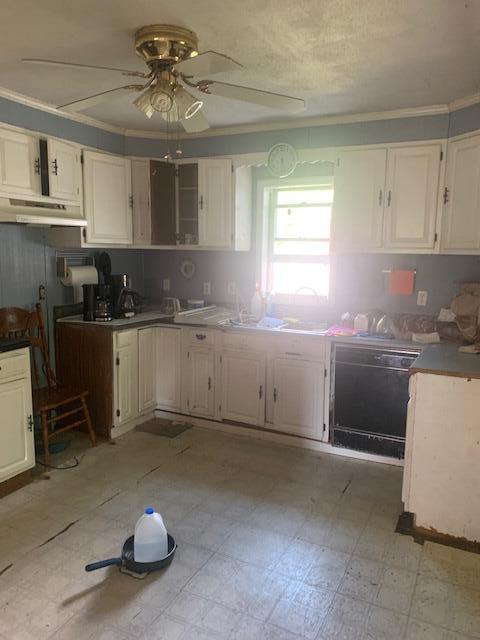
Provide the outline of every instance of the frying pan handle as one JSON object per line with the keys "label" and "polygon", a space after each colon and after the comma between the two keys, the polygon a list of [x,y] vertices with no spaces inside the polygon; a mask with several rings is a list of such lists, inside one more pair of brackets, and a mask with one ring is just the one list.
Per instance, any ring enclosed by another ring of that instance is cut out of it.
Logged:
{"label": "frying pan handle", "polygon": [[111,558],[92,563],[85,566],[85,571],[89,572],[109,566],[122,566],[122,561],[121,557],[114,557],[116,558]]}

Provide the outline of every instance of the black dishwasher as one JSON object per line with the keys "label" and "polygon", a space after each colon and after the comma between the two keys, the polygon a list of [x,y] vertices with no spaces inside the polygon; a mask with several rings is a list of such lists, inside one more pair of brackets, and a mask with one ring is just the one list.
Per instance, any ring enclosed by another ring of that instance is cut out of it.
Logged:
{"label": "black dishwasher", "polygon": [[381,455],[398,458],[404,458],[407,408],[409,396],[408,391],[409,369],[419,352],[383,347],[339,345],[335,347],[334,374],[334,402],[332,440],[334,445]]}

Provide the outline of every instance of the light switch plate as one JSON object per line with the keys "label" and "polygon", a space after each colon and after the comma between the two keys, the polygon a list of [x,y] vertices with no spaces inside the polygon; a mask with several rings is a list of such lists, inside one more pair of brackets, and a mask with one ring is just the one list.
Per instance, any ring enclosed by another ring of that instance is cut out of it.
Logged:
{"label": "light switch plate", "polygon": [[163,291],[169,292],[170,290],[170,279],[166,278],[164,279],[163,280]]}
{"label": "light switch plate", "polygon": [[204,282],[203,285],[203,295],[211,295],[211,283],[209,282]]}
{"label": "light switch plate", "polygon": [[426,306],[427,303],[428,293],[429,292],[425,291],[419,290],[417,294],[417,306]]}
{"label": "light switch plate", "polygon": [[231,296],[235,296],[236,292],[236,283],[234,282],[228,282],[227,287],[227,294]]}

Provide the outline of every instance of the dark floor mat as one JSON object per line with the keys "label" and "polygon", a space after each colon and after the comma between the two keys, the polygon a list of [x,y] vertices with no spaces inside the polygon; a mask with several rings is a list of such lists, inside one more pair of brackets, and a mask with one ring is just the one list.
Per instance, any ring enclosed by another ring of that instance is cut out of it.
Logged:
{"label": "dark floor mat", "polygon": [[155,418],[141,424],[136,427],[136,430],[161,436],[172,438],[176,437],[188,429],[192,428],[192,424],[185,422],[178,422],[159,418]]}

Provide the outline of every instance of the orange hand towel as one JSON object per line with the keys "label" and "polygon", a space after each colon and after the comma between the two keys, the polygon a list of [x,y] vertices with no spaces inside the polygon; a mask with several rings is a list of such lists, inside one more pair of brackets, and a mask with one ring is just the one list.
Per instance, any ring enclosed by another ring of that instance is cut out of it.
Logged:
{"label": "orange hand towel", "polygon": [[390,277],[389,289],[389,293],[393,295],[412,295],[414,291],[415,270],[392,270]]}

